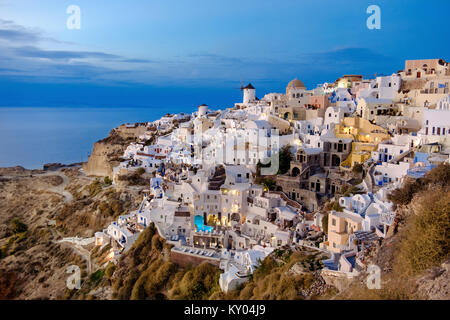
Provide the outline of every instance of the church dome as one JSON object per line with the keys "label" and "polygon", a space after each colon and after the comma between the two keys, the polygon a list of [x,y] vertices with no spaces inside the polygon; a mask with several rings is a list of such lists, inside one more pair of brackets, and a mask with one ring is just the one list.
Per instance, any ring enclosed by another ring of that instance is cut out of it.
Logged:
{"label": "church dome", "polygon": [[296,78],[292,80],[288,83],[287,88],[287,89],[290,88],[303,88],[307,89],[306,88],[304,84],[304,83]]}

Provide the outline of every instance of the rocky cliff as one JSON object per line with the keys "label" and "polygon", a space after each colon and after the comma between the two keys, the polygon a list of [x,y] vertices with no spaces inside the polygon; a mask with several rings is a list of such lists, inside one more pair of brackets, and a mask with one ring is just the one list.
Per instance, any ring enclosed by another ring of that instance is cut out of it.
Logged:
{"label": "rocky cliff", "polygon": [[95,143],[92,153],[89,158],[87,163],[83,163],[83,169],[86,175],[91,176],[108,176],[112,178],[113,168],[119,164],[120,159],[128,144],[133,141],[137,141],[135,140],[146,131],[146,126],[143,124],[137,124],[132,127],[123,125],[112,130],[106,138]]}
{"label": "rocky cliff", "polygon": [[99,141],[94,144],[93,150],[87,162],[83,164],[83,169],[86,175],[91,176],[107,176],[112,177],[113,167],[118,165],[120,156],[122,155],[126,147],[125,145],[119,144],[114,144],[106,142]]}

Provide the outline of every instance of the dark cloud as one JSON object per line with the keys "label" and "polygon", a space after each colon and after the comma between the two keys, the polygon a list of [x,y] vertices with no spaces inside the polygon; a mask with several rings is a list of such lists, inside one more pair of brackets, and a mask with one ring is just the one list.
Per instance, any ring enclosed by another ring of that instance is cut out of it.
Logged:
{"label": "dark cloud", "polygon": [[14,24],[13,21],[0,19],[0,39],[13,42],[35,42],[41,40],[42,36],[39,32],[25,28],[21,26]]}
{"label": "dark cloud", "polygon": [[118,69],[127,69],[127,65],[143,63],[152,63],[152,60],[132,58],[100,51],[88,51],[65,49],[45,49],[41,47],[48,42],[62,44],[67,44],[45,36],[42,32],[18,25],[9,20],[0,19],[0,76],[22,80],[26,79],[33,80],[77,81],[104,81],[108,78],[111,82],[124,80],[120,77],[129,78],[141,72],[140,70],[130,70],[126,71]]}
{"label": "dark cloud", "polygon": [[92,58],[101,59],[119,59],[122,57],[117,55],[100,52],[79,51],[59,50],[44,50],[37,47],[31,46],[23,46],[25,47],[14,48],[13,51],[15,55],[19,57],[38,58],[44,58],[54,60],[59,60],[82,59]]}

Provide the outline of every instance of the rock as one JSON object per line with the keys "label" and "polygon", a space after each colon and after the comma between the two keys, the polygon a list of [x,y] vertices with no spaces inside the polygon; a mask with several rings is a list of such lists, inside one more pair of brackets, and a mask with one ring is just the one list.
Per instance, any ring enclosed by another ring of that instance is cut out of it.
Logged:
{"label": "rock", "polygon": [[43,165],[43,170],[46,171],[56,171],[56,170],[61,168],[65,166],[64,164],[60,163],[48,163]]}
{"label": "rock", "polygon": [[115,160],[111,160],[116,156],[121,156],[125,150],[125,146],[118,144],[112,144],[101,142],[96,142],[94,145],[93,151],[88,160],[88,162],[83,164],[83,169],[85,174],[89,176],[108,176],[112,177],[113,167],[118,165],[119,161]]}
{"label": "rock", "polygon": [[419,278],[416,282],[418,286],[417,291],[423,296],[429,299],[434,300],[450,300],[450,260],[446,260],[448,261],[444,263],[441,266],[429,269],[423,277]]}
{"label": "rock", "polygon": [[301,263],[297,262],[289,269],[289,273],[296,275],[300,275],[304,274],[309,273],[304,266],[301,265]]}

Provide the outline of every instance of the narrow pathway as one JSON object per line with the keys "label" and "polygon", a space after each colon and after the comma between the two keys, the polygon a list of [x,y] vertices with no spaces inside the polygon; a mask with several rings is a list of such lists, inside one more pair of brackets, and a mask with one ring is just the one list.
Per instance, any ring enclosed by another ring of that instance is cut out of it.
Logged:
{"label": "narrow pathway", "polygon": [[52,187],[45,188],[46,191],[57,193],[63,196],[64,198],[64,202],[67,203],[72,201],[73,199],[73,195],[69,192],[64,189],[68,185],[69,181],[68,177],[63,173],[58,171],[50,171],[52,172],[47,172],[40,174],[34,175],[39,177],[46,176],[57,176],[62,177],[63,181],[60,185]]}

